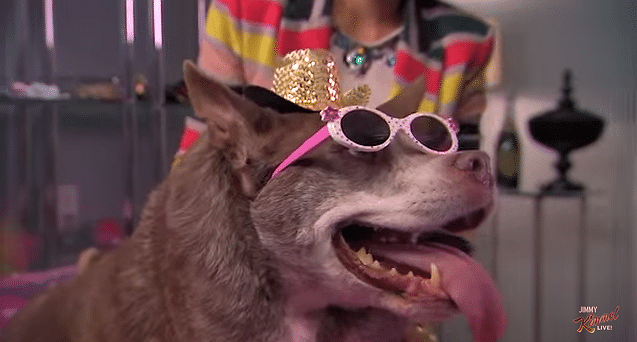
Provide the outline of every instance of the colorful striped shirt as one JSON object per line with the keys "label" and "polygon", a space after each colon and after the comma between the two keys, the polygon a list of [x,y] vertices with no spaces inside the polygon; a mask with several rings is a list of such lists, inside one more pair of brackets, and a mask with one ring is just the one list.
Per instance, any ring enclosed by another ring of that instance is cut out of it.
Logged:
{"label": "colorful striped shirt", "polygon": [[[200,46],[198,64],[214,78],[230,85],[249,84],[270,88],[278,56],[303,48],[330,49],[330,41],[334,31],[331,20],[332,0],[213,0],[208,11],[205,31]],[[465,100],[484,93],[484,71],[494,44],[494,32],[487,24],[449,5],[433,0],[407,0],[404,10],[404,30],[396,48],[394,74],[388,99],[399,93],[402,86],[421,76],[425,79],[425,94],[419,109],[446,117],[454,117],[462,121],[459,108],[466,109]]]}

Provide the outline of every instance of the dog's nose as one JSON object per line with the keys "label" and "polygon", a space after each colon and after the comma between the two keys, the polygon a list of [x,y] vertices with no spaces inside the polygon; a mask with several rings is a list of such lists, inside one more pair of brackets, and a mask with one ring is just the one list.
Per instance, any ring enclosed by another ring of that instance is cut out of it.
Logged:
{"label": "dog's nose", "polygon": [[454,164],[457,168],[463,171],[472,172],[475,178],[482,183],[491,186],[493,182],[493,179],[490,170],[490,164],[488,155],[485,152],[477,151],[459,152]]}

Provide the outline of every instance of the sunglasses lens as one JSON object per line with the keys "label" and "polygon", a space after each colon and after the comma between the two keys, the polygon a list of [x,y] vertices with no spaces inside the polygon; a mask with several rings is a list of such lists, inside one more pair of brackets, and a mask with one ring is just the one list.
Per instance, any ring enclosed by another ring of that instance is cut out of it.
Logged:
{"label": "sunglasses lens", "polygon": [[440,121],[432,117],[425,116],[421,116],[414,119],[411,124],[411,131],[414,137],[423,145],[435,151],[442,152],[450,150],[453,144],[451,133],[447,127]]}
{"label": "sunglasses lens", "polygon": [[390,128],[386,121],[378,115],[368,110],[354,110],[344,115],[341,119],[341,129],[346,137],[355,143],[364,146],[375,146],[380,145],[390,138]]}

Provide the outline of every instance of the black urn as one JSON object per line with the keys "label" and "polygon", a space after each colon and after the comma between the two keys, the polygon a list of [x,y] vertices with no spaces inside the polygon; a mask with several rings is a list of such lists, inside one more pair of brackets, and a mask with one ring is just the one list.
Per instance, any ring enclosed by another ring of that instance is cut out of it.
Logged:
{"label": "black urn", "polygon": [[564,75],[563,95],[556,109],[544,113],[530,120],[529,125],[531,135],[535,140],[559,153],[559,160],[555,165],[558,172],[558,177],[542,187],[541,192],[551,194],[565,194],[584,191],[584,186],[568,179],[567,172],[572,165],[568,158],[571,151],[588,145],[596,141],[601,135],[604,124],[604,120],[592,113],[578,109],[571,97],[571,70],[565,70]]}

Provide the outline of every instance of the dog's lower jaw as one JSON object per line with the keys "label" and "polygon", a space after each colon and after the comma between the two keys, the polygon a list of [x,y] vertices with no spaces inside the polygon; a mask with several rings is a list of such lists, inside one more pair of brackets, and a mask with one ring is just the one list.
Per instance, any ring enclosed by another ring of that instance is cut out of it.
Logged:
{"label": "dog's lower jaw", "polygon": [[[298,273],[284,272],[284,277],[286,292],[285,316],[279,342],[343,342],[347,341],[382,342],[404,341],[403,336],[408,326],[418,323],[438,322],[452,317],[459,313],[451,301],[433,298],[425,303],[412,301],[402,296],[371,286],[354,277],[343,268],[343,274],[351,277],[349,283],[340,285],[325,283],[317,279],[311,280],[309,274],[306,278]],[[296,273],[296,277],[290,276]]]}
{"label": "dog's lower jaw", "polygon": [[460,313],[454,303],[450,300],[432,298],[428,303],[418,302],[414,302],[397,295],[391,294],[381,297],[381,307],[387,308],[393,313],[410,321],[419,323],[430,322],[439,322],[447,320]]}

